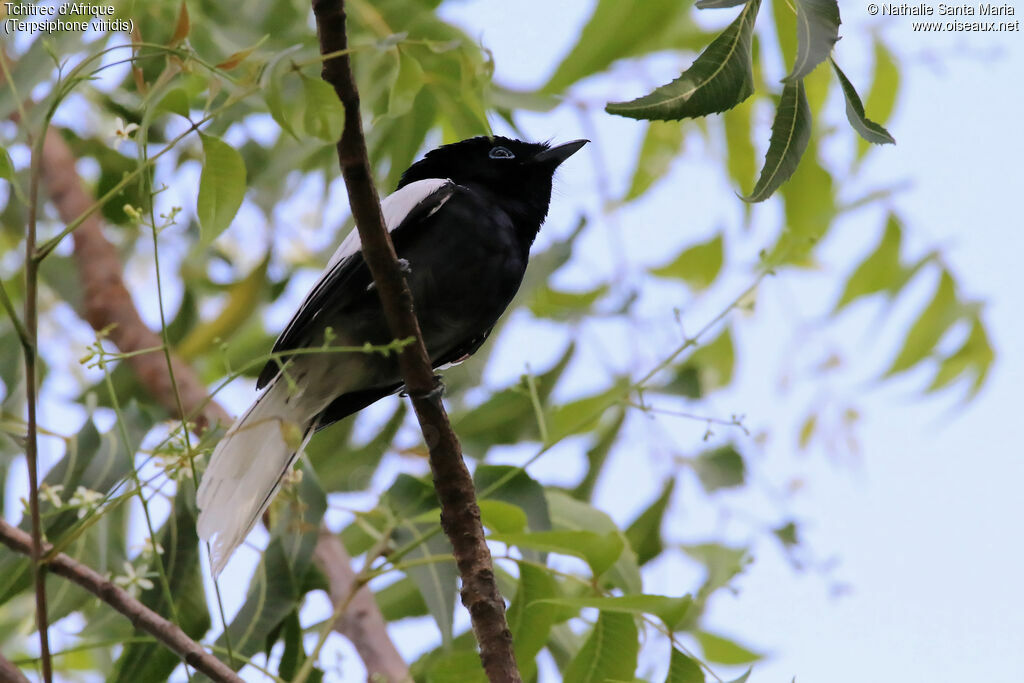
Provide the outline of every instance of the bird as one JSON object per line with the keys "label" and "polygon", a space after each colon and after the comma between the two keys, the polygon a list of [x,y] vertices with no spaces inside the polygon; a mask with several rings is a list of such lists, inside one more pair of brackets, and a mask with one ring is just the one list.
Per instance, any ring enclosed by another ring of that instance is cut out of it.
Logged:
{"label": "bird", "polygon": [[[444,145],[426,153],[403,173],[395,191],[381,201],[382,214],[407,281],[431,365],[437,369],[463,361],[479,349],[520,288],[528,263],[530,249],[548,214],[555,170],[589,141],[580,139],[555,146],[497,136],[480,136]],[[385,345],[392,341],[380,300],[362,253],[358,232],[354,229],[341,243],[275,343],[270,358],[257,378],[258,397],[227,431],[213,451],[197,491],[197,535],[210,544],[212,573],[218,576],[277,493],[286,475],[314,433],[404,387],[395,354],[329,351],[331,346]]]}

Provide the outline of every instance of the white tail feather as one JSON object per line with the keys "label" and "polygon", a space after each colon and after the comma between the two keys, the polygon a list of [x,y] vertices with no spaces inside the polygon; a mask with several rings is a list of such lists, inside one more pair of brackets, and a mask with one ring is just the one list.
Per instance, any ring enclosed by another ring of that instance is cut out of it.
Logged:
{"label": "white tail feather", "polygon": [[211,541],[211,559],[214,575],[219,575],[236,548],[241,544],[276,494],[283,478],[312,434],[309,424],[311,417],[296,395],[289,398],[287,383],[279,376],[232,426],[214,450],[197,492],[197,502],[200,512],[197,522],[197,532],[201,539]]}

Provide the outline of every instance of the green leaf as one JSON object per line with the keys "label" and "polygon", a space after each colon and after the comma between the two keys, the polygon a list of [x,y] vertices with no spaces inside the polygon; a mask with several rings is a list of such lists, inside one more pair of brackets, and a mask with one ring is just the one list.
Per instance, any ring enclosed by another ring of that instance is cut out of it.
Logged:
{"label": "green leaf", "polygon": [[604,537],[616,533],[622,540],[622,551],[615,563],[601,579],[599,584],[601,588],[619,587],[627,594],[642,593],[642,581],[635,554],[629,545],[624,533],[620,531],[612,519],[608,515],[585,502],[577,500],[565,493],[555,490],[547,489],[546,493],[553,528],[559,530],[588,531]]}
{"label": "green leaf", "polygon": [[586,501],[592,497],[593,490],[603,470],[604,464],[615,443],[625,421],[626,413],[625,408],[620,408],[610,420],[602,424],[597,428],[593,444],[588,449],[586,455],[588,463],[586,474],[579,484],[572,491],[573,497]]}
{"label": "green leaf", "polygon": [[547,424],[550,442],[555,442],[572,435],[589,431],[595,423],[609,410],[624,400],[631,390],[630,384],[625,379],[619,379],[606,391],[556,406],[550,410],[547,417]]}
{"label": "green leaf", "polygon": [[[876,121],[883,125],[889,120],[895,108],[900,88],[900,71],[895,55],[889,51],[884,42],[876,35],[874,43],[875,68],[872,83],[865,99],[864,109],[871,112]],[[863,158],[870,146],[867,141],[858,140],[857,159]]]}
{"label": "green leaf", "polygon": [[442,556],[449,559],[442,561],[432,561],[409,567],[404,571],[417,585],[431,615],[437,624],[446,648],[452,643],[454,607],[459,574],[451,557],[451,546],[443,534],[434,534],[427,538],[427,533],[435,529],[439,522],[419,523],[412,521],[414,517],[437,508],[437,498],[431,483],[402,473],[385,495],[386,504],[391,508],[393,518],[403,520],[394,533],[394,543],[399,547],[418,542],[406,557],[411,560]]}
{"label": "green leaf", "polygon": [[766,199],[787,180],[793,175],[808,144],[811,133],[811,116],[802,81],[786,82],[779,101],[764,165],[759,178],[751,194],[743,199],[749,202],[760,202]]}
{"label": "green leaf", "polygon": [[609,103],[605,110],[612,114],[642,119],[670,120],[702,116],[727,110],[749,97],[754,88],[751,55],[752,31],[761,0],[748,0],[736,20],[717,37],[679,78],[647,95],[630,102]]}
{"label": "green leaf", "polygon": [[682,149],[684,140],[684,126],[674,122],[651,121],[647,125],[647,129],[638,156],[629,189],[621,201],[625,203],[640,197],[667,173],[671,165],[679,155]]}
{"label": "green leaf", "polygon": [[[547,501],[543,487],[523,470],[513,466],[480,464],[473,473],[475,487],[482,500],[500,501],[514,506],[523,511],[530,530],[537,531],[551,530],[551,522]],[[486,490],[486,498],[482,496]]]}
{"label": "green leaf", "polygon": [[746,683],[750,676],[752,672],[752,666],[742,675],[738,678],[726,683]]}
{"label": "green leaf", "polygon": [[610,680],[621,680],[632,681],[634,677],[639,647],[637,626],[632,615],[609,611],[600,613],[597,621],[583,646],[563,673],[563,680],[575,683],[604,683]]}
{"label": "green leaf", "polygon": [[745,4],[746,0],[699,0],[694,5],[699,9],[717,9],[734,7],[743,4]]}
{"label": "green leaf", "polygon": [[699,399],[714,390],[728,385],[732,381],[735,359],[735,351],[730,328],[726,327],[713,341],[699,347],[696,352],[675,370],[675,375],[668,383],[659,388],[660,391],[679,394],[688,398]]}
{"label": "green leaf", "polygon": [[697,595],[698,601],[703,602],[712,593],[720,588],[725,586],[737,575],[743,571],[749,561],[749,556],[746,548],[734,548],[714,543],[682,546],[682,550],[705,567],[706,573],[705,579]]}
{"label": "green leaf", "polygon": [[189,114],[189,98],[185,88],[175,88],[168,91],[156,106],[157,110],[173,113],[183,117],[188,118]]}
{"label": "green leaf", "polygon": [[815,67],[826,59],[839,38],[838,32],[841,21],[839,7],[836,0],[796,0],[798,47],[795,63],[789,75],[783,81],[790,82],[800,80],[812,72]]}
{"label": "green leaf", "polygon": [[4,147],[0,145],[0,179],[13,183],[15,171],[11,158]]}
{"label": "green leaf", "polygon": [[657,276],[683,280],[695,290],[704,290],[712,284],[721,270],[724,258],[723,236],[720,232],[710,240],[684,249],[673,261],[648,271]]}
{"label": "green leaf", "polygon": [[637,615],[650,614],[659,617],[669,630],[674,631],[682,624],[693,606],[692,596],[672,597],[644,594],[642,595],[545,598],[542,602],[573,608],[577,610],[584,608],[596,608],[603,612],[618,612]]}
{"label": "green leaf", "polygon": [[204,233],[203,238],[206,243],[211,242],[230,225],[244,198],[246,187],[246,167],[240,154],[233,148],[218,138],[208,135],[200,134],[204,156],[197,205],[197,217]]}
{"label": "green leaf", "polygon": [[724,637],[699,630],[694,632],[695,637],[702,647],[705,659],[717,663],[731,666],[750,663],[762,659],[763,655],[757,653],[744,646]]}
{"label": "green leaf", "polygon": [[941,362],[932,382],[926,391],[934,392],[948,385],[960,377],[966,375],[974,377],[968,397],[973,397],[981,388],[995,359],[995,353],[990,344],[986,330],[980,318],[976,316],[973,320],[969,335],[961,347]]}
{"label": "green leaf", "polygon": [[725,488],[732,488],[744,485],[746,472],[744,460],[740,453],[730,444],[719,448],[703,452],[692,461],[692,465],[698,476],[704,489],[709,493]]}
{"label": "green leaf", "polygon": [[385,620],[390,622],[410,617],[428,615],[428,609],[418,587],[409,577],[404,577],[373,594]]}
{"label": "green leaf", "polygon": [[520,576],[515,595],[510,604],[508,611],[508,623],[513,636],[516,659],[521,671],[523,680],[530,681],[536,671],[536,657],[546,643],[559,611],[555,605],[551,604],[546,600],[560,596],[558,585],[551,573],[543,568],[524,562],[519,562]]}
{"label": "green leaf", "polygon": [[902,232],[901,223],[894,214],[890,214],[883,234],[875,250],[864,259],[849,277],[843,292],[834,308],[833,314],[837,313],[843,308],[859,298],[873,294],[883,292],[893,295],[903,287],[910,274],[910,270],[902,265],[900,259]]}
{"label": "green leaf", "polygon": [[183,359],[190,360],[210,350],[218,340],[227,341],[252,316],[256,314],[266,288],[266,274],[270,256],[269,251],[261,262],[250,271],[246,276],[229,286],[227,299],[220,311],[213,318],[194,327],[188,333],[177,345],[175,350]]}
{"label": "green leaf", "polygon": [[592,570],[595,577],[599,577],[617,561],[625,547],[620,533],[612,532],[603,535],[589,531],[540,531],[540,532],[492,534],[491,540],[522,548],[572,555],[585,560]]}
{"label": "green leaf", "polygon": [[667,49],[696,48],[704,38],[704,34],[695,25],[688,12],[684,12],[676,0],[600,0],[574,46],[558,66],[548,82],[542,89],[544,93],[560,93],[578,80],[602,71],[619,59]]}
{"label": "green leaf", "polygon": [[423,68],[418,60],[413,57],[407,49],[397,48],[398,69],[396,77],[393,83],[389,94],[387,115],[391,117],[399,117],[409,112],[424,82],[424,75]]}
{"label": "green leaf", "polygon": [[571,292],[555,289],[548,283],[535,291],[529,306],[532,313],[537,317],[564,321],[578,319],[590,313],[594,303],[606,294],[608,290],[608,285],[604,284],[593,289],[580,292]]}
{"label": "green leaf", "polygon": [[661,526],[675,487],[675,478],[669,478],[666,482],[659,497],[632,522],[625,532],[631,546],[636,553],[638,563],[642,566],[659,555],[663,550],[661,531]]}
{"label": "green leaf", "polygon": [[670,661],[670,668],[665,683],[705,683],[705,678],[704,673],[699,664],[694,660],[677,649],[673,648]]}
{"label": "green leaf", "polygon": [[305,132],[309,135],[334,144],[340,139],[345,119],[345,111],[333,87],[320,78],[312,78],[300,73],[302,82],[304,106],[303,125]]}
{"label": "green leaf", "polygon": [[[160,580],[153,576],[153,587],[143,592],[140,599],[143,604],[168,619],[172,619],[191,638],[200,639],[210,627],[211,623],[199,561],[199,541],[195,529],[195,506],[193,488],[187,483],[178,487],[171,515],[157,534],[157,541],[163,549],[163,554],[155,556],[151,572],[156,573],[155,560],[162,561],[175,608],[173,613],[168,607]],[[115,672],[110,680],[122,682],[145,680],[165,680],[180,663],[180,658],[159,644],[152,642],[127,644],[115,666]],[[136,630],[136,636],[146,635],[140,630]]]}
{"label": "green leaf", "polygon": [[527,525],[526,513],[518,506],[498,500],[480,500],[478,504],[481,514],[481,518],[483,525],[499,533],[519,533],[525,530]]}
{"label": "green leaf", "polygon": [[895,144],[895,140],[883,126],[867,118],[864,106],[854,87],[835,61],[831,60],[832,66],[840,82],[846,102],[846,115],[851,125],[865,141],[875,144]]}
{"label": "green leaf", "polygon": [[734,183],[740,188],[746,188],[754,183],[757,171],[756,151],[752,140],[753,116],[757,98],[749,98],[729,111],[728,115],[722,117],[728,156],[727,161],[727,168]]}
{"label": "green leaf", "polygon": [[954,279],[944,268],[932,299],[907,333],[903,346],[890,367],[885,373],[886,377],[906,371],[923,360],[930,354],[946,332],[956,322],[962,311],[962,307],[957,300]]}

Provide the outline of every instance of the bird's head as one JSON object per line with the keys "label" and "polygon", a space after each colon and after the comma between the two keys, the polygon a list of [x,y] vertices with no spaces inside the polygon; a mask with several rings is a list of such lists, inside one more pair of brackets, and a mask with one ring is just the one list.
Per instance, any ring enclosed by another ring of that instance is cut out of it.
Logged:
{"label": "bird's head", "polygon": [[533,143],[497,136],[491,137],[481,136],[442,146],[429,152],[404,172],[398,187],[423,179],[448,179],[482,193],[489,199],[497,203],[519,222],[536,225],[534,230],[538,229],[546,216],[550,200],[553,174],[560,164],[586,144],[588,140],[577,140],[555,146],[544,143]]}

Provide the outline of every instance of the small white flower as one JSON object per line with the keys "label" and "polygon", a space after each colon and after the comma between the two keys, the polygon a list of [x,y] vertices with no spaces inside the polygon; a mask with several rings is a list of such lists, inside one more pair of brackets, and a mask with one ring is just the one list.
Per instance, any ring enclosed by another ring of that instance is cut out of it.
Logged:
{"label": "small white flower", "polygon": [[146,577],[151,574],[139,574],[130,562],[125,561],[123,565],[125,571],[124,575],[113,577],[113,583],[134,595],[139,591],[137,589],[148,590],[153,588],[153,583]]}
{"label": "small white flower", "polygon": [[62,507],[63,503],[60,496],[63,490],[64,486],[60,484],[54,485],[50,485],[44,482],[40,485],[39,492],[39,498],[50,503],[53,507],[58,508]]}
{"label": "small white flower", "polygon": [[111,139],[117,142],[128,140],[134,132],[138,129],[138,125],[134,123],[127,123],[118,116],[116,127],[111,136]]}
{"label": "small white flower", "polygon": [[78,518],[80,519],[97,507],[104,497],[102,493],[88,489],[82,486],[78,486],[69,501],[69,505],[79,507],[78,514]]}
{"label": "small white flower", "polygon": [[143,543],[141,554],[144,556],[150,556],[154,554],[161,555],[164,553],[164,549],[160,543],[156,542],[151,538],[146,538]]}

